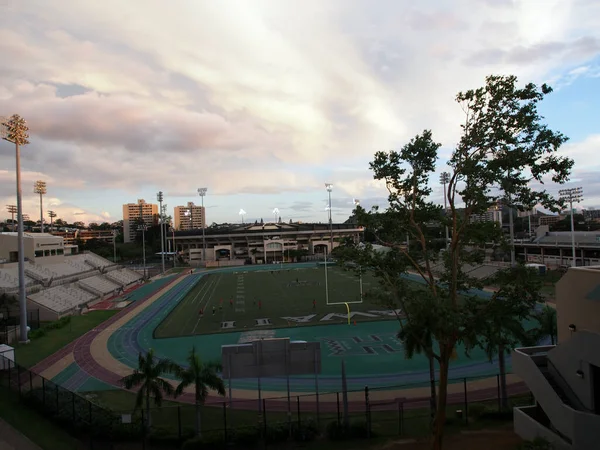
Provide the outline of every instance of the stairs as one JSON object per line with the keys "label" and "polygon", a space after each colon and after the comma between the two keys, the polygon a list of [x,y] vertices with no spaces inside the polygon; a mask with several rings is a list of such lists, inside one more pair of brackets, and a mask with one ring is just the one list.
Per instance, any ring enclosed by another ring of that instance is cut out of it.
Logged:
{"label": "stairs", "polygon": [[542,374],[564,404],[574,409],[578,409],[573,403],[562,388],[558,384],[550,372],[547,365],[538,366]]}

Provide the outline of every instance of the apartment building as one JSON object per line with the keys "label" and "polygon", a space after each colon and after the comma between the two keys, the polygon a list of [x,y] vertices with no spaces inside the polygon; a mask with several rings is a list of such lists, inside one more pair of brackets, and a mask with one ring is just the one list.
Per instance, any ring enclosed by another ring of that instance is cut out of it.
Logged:
{"label": "apartment building", "polygon": [[134,242],[137,234],[137,228],[139,224],[141,218],[147,227],[157,223],[158,213],[158,205],[154,204],[148,203],[143,199],[138,199],[137,203],[123,204],[123,229],[124,241],[125,243]]}
{"label": "apartment building", "polygon": [[195,229],[206,228],[205,208],[202,206],[197,206],[192,202],[188,202],[186,206],[176,206],[174,209],[174,226],[177,231],[185,231]]}
{"label": "apartment building", "polygon": [[549,441],[555,450],[594,450],[599,448],[600,436],[600,351],[600,266],[571,268],[556,285],[558,344],[514,349],[512,353],[512,371],[526,383],[535,399],[535,405],[514,408],[514,431],[525,439],[531,440],[539,435]]}
{"label": "apartment building", "polygon": [[503,222],[502,211],[502,205],[499,201],[497,204],[491,207],[484,213],[471,216],[471,222],[497,222],[501,227]]}

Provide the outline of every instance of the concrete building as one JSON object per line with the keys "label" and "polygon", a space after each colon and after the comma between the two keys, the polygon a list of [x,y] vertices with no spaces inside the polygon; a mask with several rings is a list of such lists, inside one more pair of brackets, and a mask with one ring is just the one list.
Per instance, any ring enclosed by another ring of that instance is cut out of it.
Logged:
{"label": "concrete building", "polygon": [[174,226],[177,231],[188,231],[188,230],[205,228],[206,226],[205,208],[201,206],[197,206],[192,202],[188,202],[186,206],[176,206],[174,209]]}
{"label": "concrete building", "polygon": [[[250,261],[259,264],[294,260],[293,254],[300,250],[307,258],[321,258],[325,253],[330,254],[332,249],[330,237],[333,234],[333,248],[337,247],[341,239],[350,237],[357,242],[364,228],[351,224],[333,224],[331,234],[328,224],[267,223],[263,224],[249,224],[215,228],[211,227],[205,229],[206,259],[207,264],[217,263],[221,265],[240,265]],[[202,230],[178,231],[167,236],[168,251],[176,251],[194,265],[202,265],[203,243]]]}
{"label": "concrete building", "polygon": [[142,199],[138,199],[137,203],[123,204],[123,229],[124,241],[125,243],[134,242],[137,234],[137,229],[142,219],[146,226],[151,226],[157,222],[158,214],[158,205],[144,202],[146,201]]}
{"label": "concrete building", "polygon": [[[34,261],[42,258],[46,261],[53,257],[65,255],[65,250],[64,243],[62,238],[45,233],[30,233],[24,232],[24,256],[26,261]],[[6,232],[0,234],[0,261],[6,263],[14,263],[18,262],[18,232]]]}
{"label": "concrete building", "polygon": [[557,308],[558,344],[554,346],[543,346],[514,349],[512,353],[512,371],[525,382],[535,398],[535,405],[514,409],[514,431],[525,439],[531,440],[539,435],[551,442],[555,450],[590,450],[599,448],[600,432],[600,266],[570,268],[556,286]]}
{"label": "concrete building", "polygon": [[497,222],[501,227],[503,223],[502,212],[502,205],[499,201],[498,204],[489,208],[485,213],[471,216],[471,222]]}

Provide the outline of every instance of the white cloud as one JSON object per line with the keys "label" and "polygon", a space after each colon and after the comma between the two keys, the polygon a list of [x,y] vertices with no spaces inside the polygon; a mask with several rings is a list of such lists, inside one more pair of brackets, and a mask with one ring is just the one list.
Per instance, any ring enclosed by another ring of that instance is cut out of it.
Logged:
{"label": "white cloud", "polygon": [[[67,205],[70,190],[79,194],[95,189],[121,190],[120,198],[110,198],[98,208],[97,220],[110,212],[117,219],[121,204],[135,199],[142,187],[156,186],[167,193],[192,192],[200,181],[218,195],[287,192],[319,194],[323,181],[318,177],[322,167],[349,166],[329,173],[340,194],[365,198],[386,196],[381,184],[373,180],[366,163],[375,151],[399,147],[415,134],[432,127],[435,139],[450,147],[458,140],[463,113],[453,100],[458,91],[480,86],[488,73],[515,73],[525,81],[555,80],[559,86],[599,72],[590,61],[600,53],[600,3],[592,1],[553,0],[548,2],[516,1],[455,1],[450,8],[399,1],[342,0],[294,2],[290,0],[222,1],[172,1],[168,7],[156,0],[78,2],[34,0],[16,3],[0,18],[0,54],[4,55],[0,76],[0,114],[16,111],[29,120],[33,143],[23,151],[23,165],[28,183],[39,177],[62,191],[58,197]],[[0,182],[0,197],[10,197],[15,188]],[[11,154],[0,154],[0,168],[14,164]],[[582,161],[593,147],[585,142],[579,147]]]}

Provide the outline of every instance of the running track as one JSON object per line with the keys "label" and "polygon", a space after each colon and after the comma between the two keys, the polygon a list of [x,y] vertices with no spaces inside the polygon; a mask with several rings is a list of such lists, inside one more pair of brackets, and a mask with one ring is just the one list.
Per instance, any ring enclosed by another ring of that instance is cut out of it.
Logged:
{"label": "running track", "polygon": [[[90,376],[116,387],[122,387],[120,382],[121,376],[101,365],[95,360],[91,352],[91,344],[100,333],[110,327],[123,316],[138,309],[157,293],[154,292],[130,305],[102,324],[32,368],[38,374],[72,352],[75,360],[80,369],[77,378]],[[175,297],[192,288],[196,283],[198,275],[189,276],[182,274],[172,278],[168,283],[160,288],[163,289],[174,284],[177,279],[181,281],[146,310],[137,315],[130,322],[135,324],[123,331],[124,346],[129,354],[135,355],[144,350],[139,344],[137,338],[141,330]],[[429,397],[412,398],[408,399],[402,397],[402,391],[390,391],[390,398],[370,402],[371,410],[397,410],[400,402],[406,408],[423,408],[429,406]],[[334,397],[327,394],[327,400],[323,400],[325,394],[321,394],[321,399],[318,403],[314,394],[300,400],[300,409],[307,412],[314,411],[318,408],[323,412],[336,412],[338,407]],[[497,387],[494,379],[491,387],[468,391],[468,401],[493,400],[497,398]],[[233,408],[240,409],[259,410],[258,399],[234,399]],[[265,400],[267,411],[286,411],[288,407],[285,398]],[[529,392],[524,383],[509,384],[509,395]],[[448,404],[463,404],[465,399],[462,392],[448,394]],[[365,411],[365,400],[350,400],[349,405],[352,412]],[[178,400],[193,404],[193,394],[185,393]],[[208,399],[207,404],[222,404],[224,399],[214,397]],[[326,380],[320,380],[320,388],[326,387]],[[313,380],[305,379],[305,383],[313,383]],[[369,379],[364,379],[366,386]]]}

